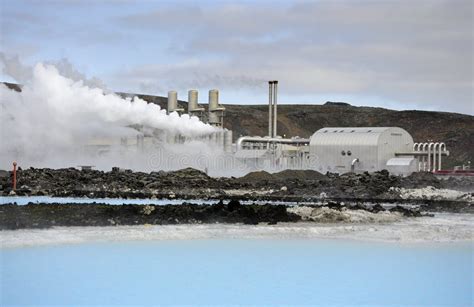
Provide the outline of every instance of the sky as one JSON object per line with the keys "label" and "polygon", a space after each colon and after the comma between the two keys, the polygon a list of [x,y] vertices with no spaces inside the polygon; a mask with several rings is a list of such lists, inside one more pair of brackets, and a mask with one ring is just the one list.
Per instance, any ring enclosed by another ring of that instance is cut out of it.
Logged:
{"label": "sky", "polygon": [[[207,102],[208,89],[220,89],[220,99],[223,104],[263,104],[268,102],[268,80],[279,80],[278,103],[297,104],[319,104],[329,101],[344,101],[354,105],[404,109],[420,109],[474,114],[474,54],[473,32],[474,24],[474,0],[442,0],[300,1],[208,1],[48,0],[42,1],[0,0],[0,56],[16,60],[31,66],[38,62],[55,62],[79,71],[89,79],[99,78],[110,90],[166,96],[168,90],[178,90],[178,98],[186,100],[188,89],[199,89],[201,102]],[[0,81],[16,81],[4,73],[0,73]]]}

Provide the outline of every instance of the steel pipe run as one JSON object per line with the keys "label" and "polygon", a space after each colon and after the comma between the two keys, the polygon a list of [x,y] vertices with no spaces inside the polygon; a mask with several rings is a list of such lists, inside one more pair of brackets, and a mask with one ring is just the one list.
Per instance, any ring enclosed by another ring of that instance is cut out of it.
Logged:
{"label": "steel pipe run", "polygon": [[[419,151],[419,148],[420,144],[418,143],[414,143],[413,146],[413,152],[415,152]],[[419,172],[421,169],[421,160],[420,162],[417,158],[417,166]]]}
{"label": "steel pipe run", "polygon": [[431,167],[432,161],[431,161],[432,159],[431,158],[432,148],[434,145],[433,141],[432,143],[431,141],[428,145],[428,171],[432,171]]}
{"label": "steel pipe run", "polygon": [[[442,156],[444,155],[448,156],[449,152],[447,151],[445,143],[441,142],[431,142],[429,143],[414,143],[413,148],[413,154],[421,157],[421,162],[419,162],[419,166],[418,168],[420,172],[423,167],[423,171],[429,171],[433,172],[441,170],[442,164]],[[428,162],[425,161],[428,160]]]}
{"label": "steel pipe run", "polygon": [[[437,166],[436,160],[437,156],[437,152],[441,152],[440,151],[439,148],[440,144],[439,142],[435,142],[433,148],[433,159],[432,163],[433,167],[432,166],[432,171],[435,172],[437,168],[436,166]],[[437,150],[438,148],[438,151]]]}
{"label": "steel pipe run", "polygon": [[[424,155],[422,158],[423,167],[423,171],[426,171],[426,158]],[[426,150],[427,145],[428,147],[428,143],[423,143],[422,146],[422,151],[425,152]]]}
{"label": "steel pipe run", "polygon": [[264,143],[268,144],[272,143],[279,144],[298,144],[305,145],[309,144],[309,139],[296,138],[296,139],[271,138],[265,137],[259,137],[243,136],[238,139],[236,143],[236,150],[238,151],[242,149],[242,144],[243,142]]}
{"label": "steel pipe run", "polygon": [[440,144],[439,151],[438,168],[438,170],[441,170],[441,166],[442,152],[443,150],[446,151],[446,147],[445,143],[441,142]]}

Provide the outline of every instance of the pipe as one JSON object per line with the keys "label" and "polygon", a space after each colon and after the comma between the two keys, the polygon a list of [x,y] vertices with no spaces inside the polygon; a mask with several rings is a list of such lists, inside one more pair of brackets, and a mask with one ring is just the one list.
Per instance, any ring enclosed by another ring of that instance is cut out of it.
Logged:
{"label": "pipe", "polygon": [[355,164],[358,163],[359,163],[359,158],[356,158],[352,160],[351,165],[351,172],[354,172],[355,170]]}
{"label": "pipe", "polygon": [[439,142],[435,142],[433,148],[433,158],[432,165],[433,163],[432,171],[435,172],[437,168],[436,169],[436,165],[437,147],[439,152],[439,148],[440,144]]}
{"label": "pipe", "polygon": [[[414,143],[413,146],[413,152],[415,152],[419,151],[419,147],[420,143]],[[422,170],[421,169],[421,162],[418,158],[417,161],[418,162],[417,165],[418,171]]]}
{"label": "pipe", "polygon": [[446,147],[445,143],[441,142],[440,144],[439,151],[438,166],[438,170],[441,170],[441,165],[442,165],[441,161],[442,157],[442,151],[446,151]]}
{"label": "pipe", "polygon": [[432,154],[431,148],[433,147],[434,143],[432,142],[431,141],[428,145],[428,171],[430,172],[432,171],[431,166],[432,161],[431,160],[431,152]]}
{"label": "pipe", "polygon": [[[426,171],[426,158],[423,154],[422,160],[423,164],[423,171]],[[427,150],[425,149],[428,145],[428,143],[423,143],[422,146],[422,151],[424,152]]]}
{"label": "pipe", "polygon": [[269,87],[269,103],[268,122],[268,136],[271,137],[273,132],[272,118],[272,114],[273,96],[273,81],[268,81]]}
{"label": "pipe", "polygon": [[13,162],[13,183],[12,181],[13,191],[17,190],[16,189],[17,183],[17,171],[16,166],[17,168],[17,163],[15,162]]}
{"label": "pipe", "polygon": [[303,138],[293,139],[273,138],[257,137],[243,136],[238,139],[236,143],[236,147],[237,151],[241,149],[243,141],[244,142],[253,142],[268,143],[293,144],[309,144],[309,139],[301,139]]}
{"label": "pipe", "polygon": [[277,136],[277,93],[278,81],[274,80],[276,81],[273,81],[274,86],[273,90],[273,105],[274,109],[273,116],[273,138],[276,138]]}

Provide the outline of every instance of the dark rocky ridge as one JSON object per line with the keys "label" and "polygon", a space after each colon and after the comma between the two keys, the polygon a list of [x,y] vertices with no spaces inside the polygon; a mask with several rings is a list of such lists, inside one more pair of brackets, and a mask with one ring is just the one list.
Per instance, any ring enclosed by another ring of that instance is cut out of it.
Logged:
{"label": "dark rocky ridge", "polygon": [[[227,205],[221,201],[212,205],[203,205],[189,204],[157,206],[153,205],[119,205],[93,204],[29,204],[21,207],[15,204],[0,205],[0,230],[30,228],[47,228],[55,226],[106,226],[129,225],[143,225],[147,224],[154,225],[215,223],[239,223],[255,225],[260,223],[275,224],[282,222],[296,222],[301,221],[301,216],[287,211],[287,206],[267,204],[263,205],[242,205],[237,201],[230,201]],[[377,214],[384,211],[397,212],[406,217],[421,217],[420,209],[397,206],[387,210],[379,205],[370,206],[356,205],[348,206],[338,203],[330,202],[326,206],[332,209],[340,211],[343,209],[362,210]]]}
{"label": "dark rocky ridge", "polygon": [[253,224],[264,223],[275,224],[279,222],[295,222],[300,220],[299,216],[292,213],[288,213],[285,206],[271,205],[242,205],[237,201],[232,201],[225,205],[221,202],[211,205],[201,205],[189,204],[158,206],[150,205],[118,205],[92,204],[31,204],[20,206],[9,204],[0,206],[0,229],[41,228],[46,228],[56,226],[103,226],[126,225],[141,225],[148,224],[157,225],[180,224],[211,223],[236,223]]}
{"label": "dark rocky ridge", "polygon": [[[393,187],[408,188],[418,188],[430,186],[437,188],[460,188],[464,191],[474,191],[474,177],[453,178],[442,180],[430,173],[416,173],[407,177],[392,176],[386,171],[359,174],[349,173],[341,175],[331,174],[324,175],[314,171],[303,171],[287,170],[273,174],[262,171],[250,173],[240,178],[213,178],[198,170],[190,168],[177,171],[148,173],[127,171],[113,171],[107,172],[95,170],[81,171],[75,168],[61,169],[42,169],[30,168],[25,170],[19,169],[17,176],[17,195],[41,195],[101,198],[105,197],[116,198],[168,198],[197,199],[227,199],[252,200],[265,199],[272,200],[303,201],[324,198],[328,199],[387,200],[400,198],[389,188]],[[3,171],[0,175],[0,195],[9,196],[12,187],[11,172]]]}

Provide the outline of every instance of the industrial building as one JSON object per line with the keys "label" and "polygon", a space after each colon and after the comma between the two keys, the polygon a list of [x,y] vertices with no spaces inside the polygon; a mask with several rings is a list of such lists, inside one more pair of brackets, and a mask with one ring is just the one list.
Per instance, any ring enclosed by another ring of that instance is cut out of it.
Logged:
{"label": "industrial building", "polygon": [[[233,143],[232,131],[224,128],[225,108],[219,102],[219,91],[214,89],[209,91],[208,110],[198,104],[198,90],[189,90],[188,95],[187,113],[217,128],[215,132],[208,135],[198,137],[197,139],[213,147],[218,151],[237,160],[245,165],[251,170],[262,170],[277,171],[287,169],[312,169],[322,173],[373,172],[385,169],[394,174],[407,175],[417,171],[436,171],[441,170],[443,156],[449,155],[445,144],[441,142],[414,143],[412,136],[402,128],[394,127],[327,127],[319,129],[309,139],[297,137],[283,138],[278,135],[277,114],[278,81],[269,81],[268,128],[268,136],[242,136]],[[187,142],[191,139],[163,131],[149,130],[144,127],[136,127],[138,134],[135,138],[123,138],[120,144],[127,148],[134,147],[141,151],[145,147],[151,148],[158,143],[163,144],[177,144]],[[178,105],[178,92],[168,91],[167,113],[185,114],[186,110]],[[103,141],[97,148],[102,151],[107,150]]]}
{"label": "industrial building", "polygon": [[312,169],[324,173],[373,172],[385,169],[394,174],[407,175],[417,171],[434,171],[441,170],[442,157],[450,154],[443,142],[414,143],[412,136],[402,128],[394,127],[325,127],[315,132],[309,139],[305,139],[297,137],[285,138],[278,136],[277,117],[277,93],[278,81],[269,81],[269,100],[268,135],[263,137],[249,136],[240,137],[236,143],[235,157],[243,160],[257,168],[272,168],[276,170],[287,169]]}
{"label": "industrial building", "polygon": [[350,128],[336,127],[334,128],[323,128],[315,132],[310,139],[310,153],[318,158],[317,165],[317,170],[321,172],[330,172],[339,173],[369,171],[369,172],[386,169],[393,173],[410,173],[418,170],[415,156],[398,157],[397,153],[406,153],[411,151],[414,143],[410,134],[403,129],[396,127],[358,127]]}

